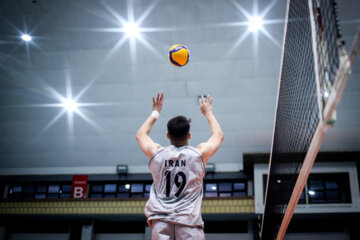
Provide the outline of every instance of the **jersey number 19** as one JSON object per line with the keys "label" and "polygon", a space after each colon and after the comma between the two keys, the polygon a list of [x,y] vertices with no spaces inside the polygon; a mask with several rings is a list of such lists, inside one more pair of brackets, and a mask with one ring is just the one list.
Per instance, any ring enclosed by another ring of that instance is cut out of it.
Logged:
{"label": "jersey number 19", "polygon": [[[184,174],[185,173],[180,171],[176,173],[175,176],[174,182],[178,190],[175,194],[176,197],[180,197],[179,196],[184,189],[184,188],[186,184],[186,175]],[[166,183],[166,197],[169,197],[170,195],[171,190],[173,182],[172,184],[171,181],[171,171],[165,171]],[[180,180],[181,177],[181,182]]]}

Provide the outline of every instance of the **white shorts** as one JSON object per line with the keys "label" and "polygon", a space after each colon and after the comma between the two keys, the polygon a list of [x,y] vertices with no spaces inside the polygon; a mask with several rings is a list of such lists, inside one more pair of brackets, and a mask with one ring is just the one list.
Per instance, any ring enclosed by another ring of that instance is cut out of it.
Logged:
{"label": "white shorts", "polygon": [[159,220],[152,220],[152,240],[205,240],[205,235],[203,229],[198,227],[192,227],[166,222]]}

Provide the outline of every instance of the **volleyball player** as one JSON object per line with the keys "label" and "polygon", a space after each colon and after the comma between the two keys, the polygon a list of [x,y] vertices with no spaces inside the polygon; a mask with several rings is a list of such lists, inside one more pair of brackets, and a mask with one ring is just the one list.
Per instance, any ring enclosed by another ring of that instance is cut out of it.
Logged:
{"label": "volleyball player", "polygon": [[201,143],[196,148],[188,145],[191,136],[190,131],[190,120],[183,116],[178,116],[169,120],[167,124],[167,137],[170,142],[169,146],[163,147],[153,141],[149,136],[150,131],[160,114],[164,98],[164,94],[162,93],[157,95],[153,100],[152,113],[138,130],[136,134],[136,138],[142,150],[150,160],[149,165],[153,180],[149,199],[145,207],[145,214],[147,217],[148,226],[152,227],[152,240],[180,240],[184,239],[189,240],[200,240],[205,239],[203,230],[204,224],[201,215],[201,204],[203,196],[203,178],[205,174],[205,167],[210,157],[216,153],[220,146],[224,138],[223,133],[212,111],[212,98],[208,95],[205,99],[202,95],[199,101],[201,111],[208,121],[212,135],[207,142]]}

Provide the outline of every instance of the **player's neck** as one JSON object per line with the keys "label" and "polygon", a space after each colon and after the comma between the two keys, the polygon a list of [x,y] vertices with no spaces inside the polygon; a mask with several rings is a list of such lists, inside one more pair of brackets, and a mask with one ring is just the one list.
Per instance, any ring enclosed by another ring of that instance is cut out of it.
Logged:
{"label": "player's neck", "polygon": [[170,141],[171,145],[173,145],[177,147],[187,146],[188,145],[188,141],[187,140],[185,141],[177,141],[172,140]]}

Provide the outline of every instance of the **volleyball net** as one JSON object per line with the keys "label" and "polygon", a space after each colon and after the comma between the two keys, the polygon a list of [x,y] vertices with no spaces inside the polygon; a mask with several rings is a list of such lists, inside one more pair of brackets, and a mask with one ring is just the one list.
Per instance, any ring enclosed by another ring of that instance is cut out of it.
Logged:
{"label": "volleyball net", "polygon": [[300,197],[302,197],[304,187],[327,129],[336,121],[336,106],[340,100],[351,71],[351,67],[360,45],[360,32],[357,33],[352,50],[347,54],[340,32],[336,1],[330,0],[288,0],[286,18],[276,111],[272,146],[271,150],[265,195],[265,203],[260,232],[260,238],[264,240],[271,239],[283,239]]}

